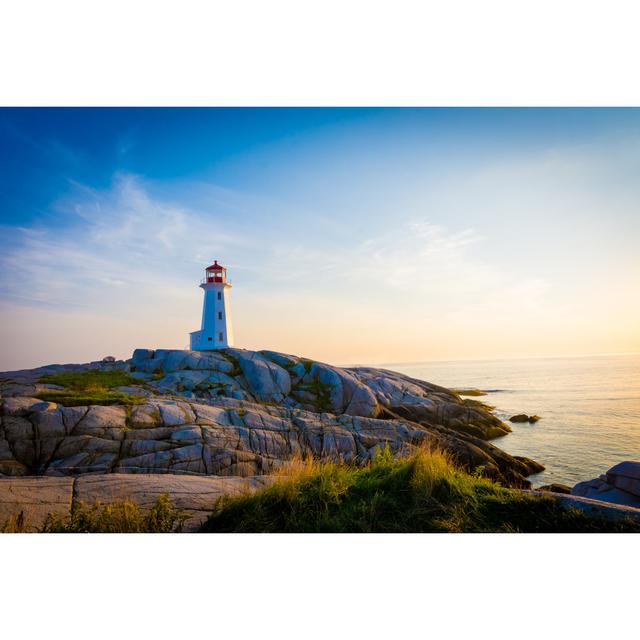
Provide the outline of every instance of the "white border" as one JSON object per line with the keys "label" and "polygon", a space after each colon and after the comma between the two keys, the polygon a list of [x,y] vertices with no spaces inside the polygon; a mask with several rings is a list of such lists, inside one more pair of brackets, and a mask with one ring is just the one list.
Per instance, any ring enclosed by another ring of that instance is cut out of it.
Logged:
{"label": "white border", "polygon": [[99,535],[7,535],[2,539],[3,567],[0,596],[3,607],[3,633],[8,637],[76,638],[88,636],[95,640],[119,638],[262,638],[324,640],[331,638],[405,638],[409,637],[510,639],[627,637],[637,624],[638,536],[628,535],[270,535],[184,535]]}
{"label": "white border", "polygon": [[631,106],[640,104],[637,77],[639,7],[630,0],[595,1],[591,0],[454,0],[435,2],[412,0],[379,1],[373,0],[260,0],[210,1],[114,0],[90,3],[85,0],[25,0],[1,5],[0,16],[0,103],[7,105],[294,105],[378,105]]}
{"label": "white border", "polygon": [[[630,1],[468,1],[430,2],[322,1],[148,2],[136,0],[102,2],[22,0],[0,8],[0,104],[15,105],[639,105],[637,7]],[[4,632],[7,637],[155,638],[160,637],[388,638],[421,635],[437,638],[627,637],[636,624],[638,559],[637,536],[405,536],[0,536],[4,572],[0,585]]]}

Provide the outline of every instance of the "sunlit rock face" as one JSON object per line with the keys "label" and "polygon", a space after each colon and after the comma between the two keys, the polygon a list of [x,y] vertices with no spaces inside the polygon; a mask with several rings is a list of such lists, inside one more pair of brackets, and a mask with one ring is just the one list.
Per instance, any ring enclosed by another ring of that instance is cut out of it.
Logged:
{"label": "sunlit rock face", "polygon": [[59,477],[44,476],[0,478],[0,523],[4,523],[22,513],[24,531],[35,532],[42,528],[49,514],[62,518],[66,517],[74,507],[93,505],[98,501],[102,506],[130,500],[145,510],[150,509],[161,494],[169,496],[174,507],[185,514],[186,518],[182,531],[196,531],[201,523],[207,518],[219,498],[246,494],[269,485],[275,480],[276,476],[241,477],[180,475],[170,474],[139,475],[112,473],[110,474],[87,474]]}
{"label": "sunlit rock face", "polygon": [[[248,477],[272,472],[292,458],[304,457],[364,464],[385,446],[399,456],[425,445],[448,450],[462,466],[512,486],[528,486],[527,476],[543,468],[529,459],[511,456],[486,441],[508,432],[509,428],[476,401],[463,399],[446,389],[390,371],[372,368],[341,368],[277,352],[231,349],[205,352],[137,349],[129,361],[65,365],[1,374],[0,474],[15,476],[29,475],[64,476],[86,473],[161,473]],[[33,397],[46,387],[38,379],[44,374],[62,370],[81,371],[88,368],[119,368],[131,373],[141,384],[119,389],[142,397],[140,403],[132,406],[83,406],[65,407]]]}

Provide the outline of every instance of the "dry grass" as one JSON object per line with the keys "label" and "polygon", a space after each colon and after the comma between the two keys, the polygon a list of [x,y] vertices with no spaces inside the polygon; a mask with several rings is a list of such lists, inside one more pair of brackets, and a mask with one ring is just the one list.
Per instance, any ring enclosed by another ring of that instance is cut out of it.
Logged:
{"label": "dry grass", "polygon": [[173,507],[167,494],[163,494],[157,498],[153,506],[147,511],[142,510],[138,504],[130,500],[126,500],[106,505],[97,502],[88,507],[81,502],[75,504],[70,513],[65,516],[49,514],[39,532],[48,533],[172,533],[182,531],[184,523],[190,515]]}
{"label": "dry grass", "polygon": [[28,518],[22,509],[17,515],[10,516],[3,524],[0,528],[0,533],[24,533],[28,531]]}
{"label": "dry grass", "polygon": [[168,495],[164,494],[158,497],[150,509],[144,510],[136,503],[129,499],[104,505],[98,501],[89,507],[80,501],[73,506],[70,512],[64,515],[49,513],[44,522],[38,526],[32,526],[28,513],[23,510],[7,519],[0,528],[0,533],[23,533],[31,531],[42,533],[168,533],[181,532],[189,514],[181,510],[174,508]]}
{"label": "dry grass", "polygon": [[456,467],[446,453],[421,449],[409,458],[397,459],[387,450],[380,453],[372,463],[363,467],[299,459],[277,471],[278,482],[249,496],[223,497],[201,529],[207,532],[553,532],[597,532],[640,531],[639,522],[611,522],[589,518],[579,512],[561,507],[553,497],[539,497],[501,487],[490,480],[470,475]]}

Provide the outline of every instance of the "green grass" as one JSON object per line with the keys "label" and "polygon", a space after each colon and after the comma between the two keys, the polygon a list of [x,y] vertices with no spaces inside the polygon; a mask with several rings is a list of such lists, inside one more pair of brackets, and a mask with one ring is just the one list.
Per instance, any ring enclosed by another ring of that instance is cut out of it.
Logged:
{"label": "green grass", "polygon": [[312,367],[314,363],[314,361],[306,358],[300,358],[300,362],[302,362],[305,372],[306,373],[310,373]]}
{"label": "green grass", "polygon": [[577,510],[564,509],[551,497],[538,497],[504,488],[486,479],[466,474],[454,466],[446,455],[440,452],[419,451],[413,457],[397,460],[386,450],[370,466],[360,467],[332,463],[300,462],[293,464],[275,484],[250,495],[220,498],[211,516],[200,528],[205,532],[552,532],[640,532],[640,524],[636,521],[613,522],[589,518]]}
{"label": "green grass", "polygon": [[85,393],[58,391],[45,391],[34,395],[39,399],[49,402],[53,402],[63,406],[68,406],[113,405],[123,405],[127,406],[139,404],[145,401],[144,396],[134,396],[129,394],[118,392],[103,392]]}
{"label": "green grass", "polygon": [[240,365],[239,360],[236,356],[223,350],[218,350],[218,353],[229,362],[233,365],[233,369],[226,374],[231,377],[235,377],[242,374],[242,369]]}
{"label": "green grass", "polygon": [[68,515],[63,516],[48,514],[44,524],[39,531],[43,533],[170,533],[182,531],[184,523],[189,516],[184,512],[173,507],[168,495],[164,494],[158,497],[151,509],[145,512],[134,502],[127,500],[102,506],[98,501],[88,508],[81,502],[74,506]]}
{"label": "green grass", "polygon": [[483,396],[487,395],[487,392],[477,389],[451,389],[452,392],[458,395],[465,396]]}
{"label": "green grass", "polygon": [[110,370],[106,371],[95,369],[78,372],[67,372],[42,376],[38,382],[63,386],[65,390],[46,390],[35,395],[40,399],[51,402],[55,402],[64,406],[109,405],[131,405],[141,403],[145,398],[111,390],[115,387],[140,385],[141,381],[125,371],[117,370]]}
{"label": "green grass", "polygon": [[98,389],[103,390],[110,389],[121,386],[129,386],[142,384],[140,380],[130,375],[128,372],[120,370],[110,370],[106,371],[97,369],[91,369],[86,371],[76,372],[66,372],[42,376],[39,382],[58,385],[76,391],[89,391]]}
{"label": "green grass", "polygon": [[307,383],[300,383],[292,389],[292,394],[295,396],[296,391],[305,391],[315,395],[315,400],[311,401],[311,402],[318,412],[332,412],[331,396],[331,386],[327,383],[322,383],[317,378]]}

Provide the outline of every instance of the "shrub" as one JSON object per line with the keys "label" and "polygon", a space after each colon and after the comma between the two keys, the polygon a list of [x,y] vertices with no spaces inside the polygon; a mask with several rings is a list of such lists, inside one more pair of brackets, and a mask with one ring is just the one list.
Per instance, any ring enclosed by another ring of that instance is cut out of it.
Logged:
{"label": "shrub", "polygon": [[99,501],[88,507],[81,502],[75,503],[69,515],[61,516],[49,513],[40,531],[44,533],[169,533],[182,531],[184,523],[189,516],[184,512],[173,507],[168,495],[164,494],[157,498],[154,504],[149,511],[143,512],[135,502],[127,500],[103,506]]}

